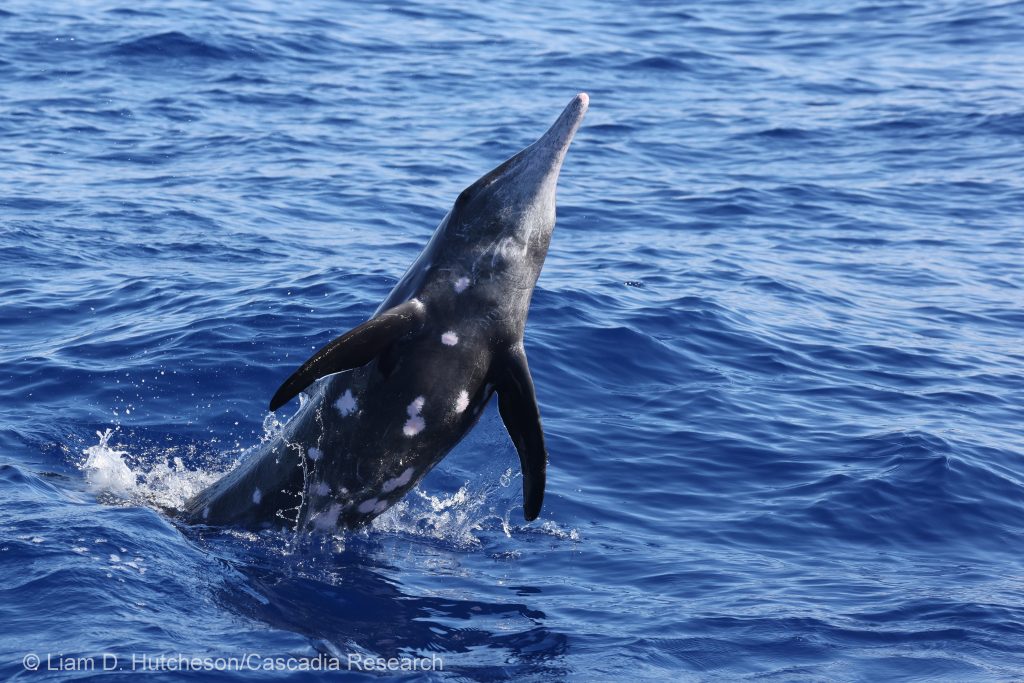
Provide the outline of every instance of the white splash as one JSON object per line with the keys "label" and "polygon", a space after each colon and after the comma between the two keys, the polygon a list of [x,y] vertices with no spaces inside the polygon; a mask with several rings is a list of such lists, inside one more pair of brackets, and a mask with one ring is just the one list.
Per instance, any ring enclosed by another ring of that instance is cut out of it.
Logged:
{"label": "white splash", "polygon": [[87,457],[77,465],[83,472],[91,490],[98,495],[105,495],[142,505],[150,504],[163,508],[180,508],[185,501],[224,475],[227,470],[217,466],[195,470],[186,469],[177,448],[153,449],[132,454],[122,446],[113,446],[110,442],[116,432],[112,428],[98,433],[99,443],[85,448],[83,454]]}
{"label": "white splash", "polygon": [[553,537],[557,540],[575,542],[580,540],[580,532],[551,521],[518,524],[513,519],[521,519],[521,501],[516,481],[520,476],[516,469],[508,468],[498,477],[493,470],[480,472],[475,481],[467,481],[457,492],[432,494],[420,489],[415,489],[372,521],[370,527],[375,531],[405,534],[436,539],[462,547],[477,547],[494,543],[494,534],[500,534],[509,538],[525,534],[540,534]]}
{"label": "white splash", "polygon": [[252,500],[254,504],[258,505],[262,499],[262,493],[259,488],[255,488],[252,495]]}
{"label": "white splash", "polygon": [[335,407],[343,417],[351,414],[355,412],[357,408],[357,403],[350,389],[346,389],[345,393],[334,403]]}
{"label": "white splash", "polygon": [[487,492],[471,493],[467,484],[453,494],[432,496],[418,489],[376,518],[372,523],[372,527],[380,531],[407,533],[445,540],[461,546],[479,546],[480,541],[476,534],[490,516],[483,508]]}
{"label": "white splash", "polygon": [[467,289],[470,283],[468,277],[460,277],[454,282],[453,286],[456,293],[461,293]]}
{"label": "white splash", "polygon": [[537,530],[561,540],[566,540],[578,543],[581,539],[580,532],[576,529],[567,529],[563,528],[556,523],[551,521],[544,521]]}
{"label": "white splash", "polygon": [[454,346],[458,344],[459,338],[457,334],[453,331],[448,331],[441,335],[441,339],[442,343],[448,346]]}
{"label": "white splash", "polygon": [[95,432],[99,438],[99,444],[86,448],[83,453],[88,456],[82,467],[88,482],[96,491],[114,494],[120,497],[129,498],[138,486],[137,476],[125,462],[122,457],[129,455],[127,451],[118,450],[108,444],[113,432],[110,428],[102,432]]}
{"label": "white splash", "polygon": [[469,404],[469,398],[467,390],[462,390],[458,395],[455,404],[455,411],[460,414],[464,412],[467,408]]}

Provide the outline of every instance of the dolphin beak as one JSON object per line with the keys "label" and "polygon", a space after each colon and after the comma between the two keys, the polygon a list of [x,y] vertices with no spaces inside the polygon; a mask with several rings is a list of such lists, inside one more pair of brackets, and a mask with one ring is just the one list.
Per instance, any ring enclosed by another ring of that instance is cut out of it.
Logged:
{"label": "dolphin beak", "polygon": [[516,183],[521,191],[530,188],[526,196],[550,198],[553,210],[553,200],[556,185],[565,156],[588,108],[589,96],[585,93],[580,93],[574,97],[548,131],[536,141],[493,171],[487,178],[491,179],[500,177],[507,168],[511,167],[513,175],[517,178]]}
{"label": "dolphin beak", "polygon": [[557,175],[563,162],[568,149],[588,109],[589,103],[589,96],[585,93],[579,93],[569,103],[555,122],[542,137],[530,147],[538,152],[542,150],[547,153],[551,170]]}
{"label": "dolphin beak", "polygon": [[461,194],[457,204],[465,197],[472,196],[472,190],[480,191],[500,181],[504,186],[504,192],[518,195],[530,203],[547,203],[554,211],[554,197],[558,179],[565,156],[588,108],[589,96],[585,93],[579,93],[570,102],[555,122],[544,135],[485,175]]}

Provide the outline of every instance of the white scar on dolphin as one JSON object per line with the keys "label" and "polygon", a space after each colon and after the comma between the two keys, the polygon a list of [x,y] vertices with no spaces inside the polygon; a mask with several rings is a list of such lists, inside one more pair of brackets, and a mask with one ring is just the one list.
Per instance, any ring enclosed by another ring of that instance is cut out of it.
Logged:
{"label": "white scar on dolphin", "polygon": [[526,359],[523,337],[529,305],[554,231],[557,182],[568,149],[588,108],[590,98],[584,93],[576,95],[545,134],[462,191],[425,248],[371,318],[324,346],[285,380],[271,399],[270,410],[277,410],[305,391],[307,398],[274,438],[254,449],[237,468],[186,502],[179,514],[185,521],[200,524],[329,532],[364,525],[403,497],[475,426],[486,404],[497,394],[500,415],[520,459],[523,476],[523,513],[527,522],[537,518],[542,508],[548,456],[533,382]]}

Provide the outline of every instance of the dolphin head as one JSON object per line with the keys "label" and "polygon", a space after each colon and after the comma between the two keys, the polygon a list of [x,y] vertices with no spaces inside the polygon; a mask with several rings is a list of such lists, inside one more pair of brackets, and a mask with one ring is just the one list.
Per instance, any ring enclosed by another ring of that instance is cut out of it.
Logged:
{"label": "dolphin head", "polygon": [[445,237],[459,244],[460,251],[472,243],[477,257],[477,272],[490,271],[495,274],[513,263],[519,266],[532,265],[535,280],[546,254],[554,224],[557,181],[565,156],[587,110],[590,99],[585,92],[575,96],[548,131],[535,142],[501,164],[465,189],[459,196],[444,222]]}

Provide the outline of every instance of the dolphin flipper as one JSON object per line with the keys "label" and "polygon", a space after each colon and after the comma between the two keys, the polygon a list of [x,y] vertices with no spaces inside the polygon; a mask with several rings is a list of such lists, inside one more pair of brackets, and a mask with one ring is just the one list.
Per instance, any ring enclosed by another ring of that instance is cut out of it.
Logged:
{"label": "dolphin flipper", "polygon": [[312,383],[325,376],[365,365],[384,351],[397,339],[417,329],[422,325],[425,315],[423,303],[413,299],[385,311],[334,340],[320,349],[281,385],[271,400],[269,408],[273,411],[284,405]]}
{"label": "dolphin flipper", "polygon": [[506,428],[519,454],[523,476],[524,514],[525,521],[533,521],[539,514],[542,506],[545,486],[547,455],[539,410],[536,400],[534,385],[528,366],[525,353],[520,345],[508,356],[496,378],[496,388],[499,398],[499,411]]}

